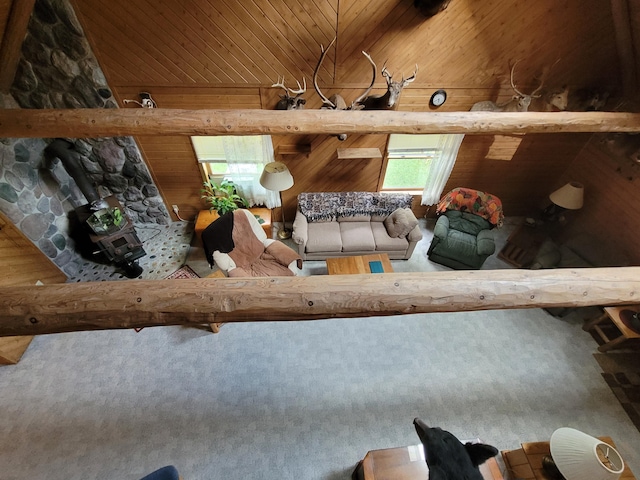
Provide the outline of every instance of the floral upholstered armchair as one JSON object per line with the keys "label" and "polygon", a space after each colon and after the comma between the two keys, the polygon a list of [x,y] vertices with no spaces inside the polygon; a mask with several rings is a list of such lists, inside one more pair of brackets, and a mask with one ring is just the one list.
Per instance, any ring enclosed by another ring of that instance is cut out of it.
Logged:
{"label": "floral upholstered armchair", "polygon": [[439,202],[437,208],[438,219],[434,229],[434,235],[427,254],[430,260],[455,269],[480,269],[487,258],[495,252],[494,228],[502,226],[504,216],[500,199],[493,195],[467,188],[458,187],[446,194]]}

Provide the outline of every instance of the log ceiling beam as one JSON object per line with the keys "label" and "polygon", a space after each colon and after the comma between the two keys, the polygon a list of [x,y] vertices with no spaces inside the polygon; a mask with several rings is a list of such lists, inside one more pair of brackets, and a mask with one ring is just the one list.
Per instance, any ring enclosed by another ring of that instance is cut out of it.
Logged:
{"label": "log ceiling beam", "polygon": [[185,280],[94,282],[38,286],[33,288],[15,287],[0,287],[0,336],[31,335],[74,331],[225,322],[291,321],[440,312],[528,308],[562,306],[623,305],[640,303],[640,267],[578,269],[455,271],[420,273],[392,273],[381,275],[334,275],[295,277],[194,279]]}
{"label": "log ceiling beam", "polygon": [[13,82],[21,55],[21,47],[26,35],[29,20],[36,0],[13,0],[4,35],[1,40],[0,49],[0,92],[8,93]]}
{"label": "log ceiling beam", "polygon": [[312,110],[283,111],[252,109],[239,110],[127,109],[80,109],[62,110],[6,109],[0,110],[0,137],[24,138],[28,137],[45,138],[57,137],[86,138],[147,135],[240,135],[273,134],[281,135],[320,134],[334,135],[342,133],[377,134],[405,133],[410,134],[435,133],[484,134],[589,132],[640,132],[640,114],[607,112],[525,112],[515,113],[493,112],[446,112],[348,111]]}

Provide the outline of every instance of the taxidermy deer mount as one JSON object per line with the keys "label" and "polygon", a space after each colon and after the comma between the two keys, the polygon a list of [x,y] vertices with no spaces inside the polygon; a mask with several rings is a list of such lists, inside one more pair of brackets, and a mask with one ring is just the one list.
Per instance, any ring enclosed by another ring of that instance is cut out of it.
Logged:
{"label": "taxidermy deer mount", "polygon": [[364,93],[354,100],[348,107],[342,95],[335,94],[328,98],[323,94],[318,85],[317,76],[321,65],[328,51],[336,40],[336,36],[334,38],[325,50],[322,44],[321,47],[321,55],[314,71],[313,80],[315,90],[322,99],[323,105],[321,108],[325,109],[340,110],[359,110],[364,108],[361,103],[363,99],[367,96],[373,87],[375,81],[376,71],[376,66],[368,53],[362,51],[363,55],[368,59],[372,66],[373,76],[371,83]]}
{"label": "taxidermy deer mount", "polygon": [[297,90],[285,87],[285,79],[283,75],[282,80],[278,76],[278,81],[271,86],[274,87],[279,87],[285,90],[285,94],[280,96],[281,100],[276,104],[276,110],[292,110],[303,109],[307,101],[300,96],[306,92],[306,80],[303,76],[303,85],[302,87],[298,81],[296,81],[298,88]]}
{"label": "taxidermy deer mount", "polygon": [[[372,66],[373,77],[370,86],[366,89],[364,93],[354,100],[348,107],[342,95],[335,94],[328,98],[323,94],[318,85],[317,78],[319,70],[328,51],[336,40],[335,36],[326,49],[321,44],[321,54],[313,75],[314,88],[322,100],[323,105],[320,109],[343,110],[359,110],[365,107],[360,103],[369,93],[373,87],[375,81],[376,71],[376,66],[368,53],[362,51],[363,55],[368,59]],[[341,141],[346,140],[347,136],[346,134],[340,134],[336,137]]]}
{"label": "taxidermy deer mount", "polygon": [[491,111],[514,112],[527,112],[533,98],[539,98],[543,95],[539,93],[543,87],[546,76],[548,73],[549,69],[546,70],[541,77],[540,84],[531,94],[525,94],[518,90],[514,82],[514,71],[516,66],[519,61],[516,61],[511,69],[510,78],[510,83],[512,88],[515,93],[512,98],[512,99],[505,103],[499,104],[492,101],[483,101],[475,103],[472,107],[470,111]]}
{"label": "taxidermy deer mount", "polygon": [[[387,91],[384,95],[369,96],[359,101],[365,110],[396,110],[402,90],[410,83],[415,80],[418,70],[418,65],[416,64],[414,73],[406,79],[403,76],[400,82],[393,81],[392,76],[387,70],[385,64],[381,71],[382,76],[386,79],[387,85]],[[375,82],[375,74],[373,80]]]}

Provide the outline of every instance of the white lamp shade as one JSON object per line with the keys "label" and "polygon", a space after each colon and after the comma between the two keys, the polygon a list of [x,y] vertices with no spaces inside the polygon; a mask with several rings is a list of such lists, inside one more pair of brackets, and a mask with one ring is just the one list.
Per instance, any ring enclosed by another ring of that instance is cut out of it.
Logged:
{"label": "white lamp shade", "polygon": [[624,469],[624,462],[616,449],[598,439],[573,428],[563,427],[556,430],[552,435],[550,441],[551,455],[556,466],[562,475],[568,480],[617,480]]}
{"label": "white lamp shade", "polygon": [[579,209],[583,207],[584,187],[581,183],[575,182],[569,182],[559,189],[550,194],[549,198],[554,204],[566,209],[573,210]]}
{"label": "white lamp shade", "polygon": [[260,178],[260,183],[265,189],[279,192],[291,188],[294,184],[294,180],[290,172],[285,164],[281,162],[273,162],[266,164]]}

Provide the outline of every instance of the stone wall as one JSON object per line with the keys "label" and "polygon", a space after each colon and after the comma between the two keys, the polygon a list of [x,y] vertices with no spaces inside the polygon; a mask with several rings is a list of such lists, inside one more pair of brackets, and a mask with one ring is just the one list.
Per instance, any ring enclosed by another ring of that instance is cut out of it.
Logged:
{"label": "stone wall", "polygon": [[[116,103],[68,0],[37,0],[22,47],[22,55],[11,90],[11,96],[0,94],[0,108],[118,108]],[[0,139],[0,209],[55,263],[69,276],[75,275],[82,260],[69,234],[68,212],[88,202],[61,164],[45,159],[43,151],[52,139]],[[75,149],[82,154],[85,171],[102,196],[115,195],[124,206],[127,214],[136,223],[170,224],[170,216],[143,160],[135,141],[130,137],[92,139],[67,139],[75,144]]]}

